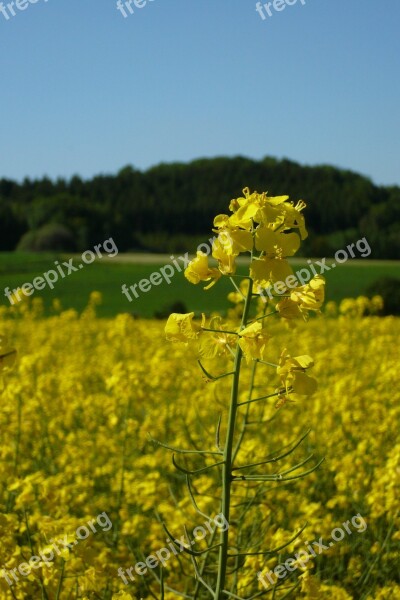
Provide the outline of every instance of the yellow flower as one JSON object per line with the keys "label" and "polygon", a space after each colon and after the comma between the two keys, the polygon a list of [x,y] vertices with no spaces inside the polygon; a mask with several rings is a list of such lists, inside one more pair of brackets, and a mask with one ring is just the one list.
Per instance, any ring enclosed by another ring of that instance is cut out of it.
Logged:
{"label": "yellow flower", "polygon": [[218,234],[218,238],[214,240],[212,254],[214,258],[218,260],[220,270],[223,274],[230,275],[234,273],[236,269],[234,260],[240,253],[252,251],[253,245],[253,240],[252,233],[236,227],[230,227],[228,215],[218,215],[214,220],[214,226],[218,229],[213,229]]}
{"label": "yellow flower", "polygon": [[359,307],[358,307],[354,298],[344,298],[340,303],[339,307],[339,311],[341,315],[354,317],[361,316],[359,313]]}
{"label": "yellow flower", "polygon": [[303,574],[298,577],[301,581],[301,591],[305,596],[306,600],[320,600],[321,596],[321,590],[320,585],[317,579],[311,574],[309,570],[306,570]]}
{"label": "yellow flower", "polygon": [[266,329],[263,329],[262,325],[259,321],[253,323],[238,333],[240,338],[239,344],[243,351],[248,362],[255,359],[264,359],[264,353],[267,343],[271,337],[268,333]]}
{"label": "yellow flower", "polygon": [[14,366],[16,358],[16,350],[11,348],[8,344],[6,336],[0,335],[0,372],[5,372],[9,370]]}
{"label": "yellow flower", "polygon": [[384,306],[384,302],[382,296],[378,295],[376,295],[371,298],[370,305],[370,310],[371,314],[375,314],[379,313],[383,310]]}
{"label": "yellow flower", "polygon": [[251,229],[252,220],[258,221],[257,214],[265,199],[265,194],[260,194],[256,192],[250,193],[249,187],[243,190],[243,196],[233,200],[230,202],[229,209],[234,213],[230,218],[230,224],[234,226],[239,226],[245,229]]}
{"label": "yellow flower", "polygon": [[247,204],[242,206],[229,218],[229,222],[231,226],[235,227],[240,227],[247,230],[250,230],[252,225],[252,220],[255,219],[260,207],[256,203],[250,202]]}
{"label": "yellow flower", "polygon": [[298,234],[293,232],[289,233],[275,232],[271,229],[267,227],[258,227],[255,238],[255,245],[257,250],[265,252],[269,255],[283,257],[287,257],[292,256],[296,253],[300,246],[300,238]]}
{"label": "yellow flower", "polygon": [[169,317],[165,329],[166,339],[169,341],[188,343],[189,340],[195,339],[198,337],[200,330],[200,326],[194,323],[193,322],[194,312],[184,314],[172,313]]}
{"label": "yellow flower", "polygon": [[253,238],[251,232],[238,229],[224,229],[219,232],[218,240],[228,255],[238,256],[241,252],[248,252],[252,250],[253,246]]}
{"label": "yellow flower", "polygon": [[364,296],[360,296],[356,298],[356,304],[358,308],[360,316],[364,316],[369,313],[370,307],[370,301],[368,297]]}
{"label": "yellow flower", "polygon": [[223,244],[218,239],[213,242],[212,255],[218,262],[218,267],[220,272],[224,275],[231,275],[235,273],[236,269],[235,258],[237,256],[230,253],[228,254],[225,249],[225,244]]}
{"label": "yellow flower", "polygon": [[325,280],[321,275],[317,275],[308,284],[296,288],[291,292],[290,299],[294,302],[298,304],[300,309],[318,311],[321,307],[324,301],[325,289]]}
{"label": "yellow flower", "polygon": [[282,385],[285,389],[286,393],[291,392],[302,395],[311,395],[317,390],[317,381],[313,378],[308,376],[305,371],[314,365],[313,359],[307,355],[292,357],[288,354],[286,349],[284,349],[279,360],[279,364],[277,368],[277,372],[280,377]]}
{"label": "yellow flower", "polygon": [[93,291],[90,293],[89,302],[89,303],[95,305],[99,305],[102,303],[103,297],[101,292],[97,291]]}
{"label": "yellow flower", "polygon": [[285,319],[295,319],[300,318],[303,316],[298,304],[292,300],[288,298],[284,298],[276,304],[276,309],[277,309],[281,317]]}
{"label": "yellow flower", "polygon": [[294,274],[288,262],[284,259],[273,258],[265,257],[265,258],[253,260],[250,267],[250,274],[254,281],[254,286],[255,290],[259,289],[260,287],[264,289],[267,288],[276,282],[283,282],[288,277]]}
{"label": "yellow flower", "polygon": [[[198,345],[199,355],[203,358],[214,358],[218,356],[228,355],[231,354],[231,350],[235,347],[237,336],[227,333],[223,328],[221,316],[215,316],[210,321],[208,328],[218,330],[214,332],[208,331],[203,332],[199,340],[199,347]],[[205,327],[205,319],[203,318],[202,326]]]}
{"label": "yellow flower", "polygon": [[195,259],[190,262],[184,273],[185,277],[193,284],[197,284],[201,281],[207,281],[212,280],[211,284],[205,287],[205,289],[209,289],[221,277],[221,273],[215,268],[209,268],[208,261],[208,257],[205,253],[198,251]]}
{"label": "yellow flower", "polygon": [[94,567],[88,567],[82,576],[79,577],[79,583],[81,591],[86,592],[101,592],[101,581],[96,575],[96,571]]}
{"label": "yellow flower", "polygon": [[300,212],[306,207],[306,203],[302,200],[299,200],[295,206],[292,202],[285,202],[284,206],[285,216],[285,227],[291,229],[297,229],[301,239],[305,239],[309,236],[305,227],[305,220],[303,214]]}
{"label": "yellow flower", "polygon": [[292,202],[288,202],[288,196],[280,196],[278,197],[266,197],[262,207],[259,213],[259,218],[261,223],[276,232],[281,232],[296,229],[301,239],[305,239],[308,235],[305,226],[305,221],[301,211],[307,206],[301,199],[295,206]]}
{"label": "yellow flower", "polygon": [[329,317],[336,317],[337,315],[338,310],[337,305],[335,301],[330,301],[326,303],[324,313]]}
{"label": "yellow flower", "polygon": [[12,369],[15,363],[16,359],[16,350],[10,347],[7,342],[7,338],[0,334],[0,387],[3,383],[2,378],[2,374]]}

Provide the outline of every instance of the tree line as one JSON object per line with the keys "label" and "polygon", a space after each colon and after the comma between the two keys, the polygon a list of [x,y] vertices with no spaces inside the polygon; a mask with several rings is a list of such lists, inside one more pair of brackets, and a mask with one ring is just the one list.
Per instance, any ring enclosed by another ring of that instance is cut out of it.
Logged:
{"label": "tree line", "polygon": [[86,181],[75,175],[70,180],[44,178],[36,180],[25,179],[21,184],[5,178],[0,180],[0,250],[60,250],[81,252],[110,237],[114,238],[120,251],[176,252],[189,250],[209,236],[214,215],[227,211],[230,198],[239,197],[244,187],[277,195],[288,194],[292,200],[304,199],[307,203],[306,220],[310,234],[302,250],[306,256],[330,256],[338,249],[365,236],[372,247],[371,258],[400,259],[400,187],[375,186],[369,179],[353,172],[329,166],[302,166],[286,159],[280,160],[268,157],[258,161],[242,157],[222,158],[200,159],[187,163],[160,164],[143,172],[129,165],[114,175],[100,175]]}

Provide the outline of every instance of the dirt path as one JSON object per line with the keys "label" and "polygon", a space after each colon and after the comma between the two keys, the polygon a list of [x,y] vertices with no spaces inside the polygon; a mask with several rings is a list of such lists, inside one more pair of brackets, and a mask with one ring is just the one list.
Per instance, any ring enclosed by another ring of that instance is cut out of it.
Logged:
{"label": "dirt path", "polygon": [[[165,264],[171,261],[171,256],[177,257],[185,253],[175,253],[174,255],[145,253],[122,253],[113,258],[114,262],[129,264]],[[392,260],[369,260],[366,258],[360,258],[358,259],[350,259],[344,264],[352,266],[363,266],[367,267],[374,266],[399,266],[400,270],[400,261]],[[294,258],[289,260],[289,262],[301,265],[307,265],[307,258]],[[244,257],[240,257],[238,260],[238,264],[245,264],[248,262],[248,258]],[[327,261],[328,266],[333,260],[329,258]],[[312,262],[323,259],[318,259],[312,258]],[[195,255],[189,255],[193,257]]]}

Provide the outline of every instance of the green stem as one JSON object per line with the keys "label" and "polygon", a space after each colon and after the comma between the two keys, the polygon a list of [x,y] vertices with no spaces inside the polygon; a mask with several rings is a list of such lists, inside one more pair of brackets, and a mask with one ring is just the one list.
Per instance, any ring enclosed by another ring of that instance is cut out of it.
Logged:
{"label": "green stem", "polygon": [[201,330],[204,331],[211,332],[229,334],[238,336],[238,332],[228,330],[224,330],[220,329],[220,330],[209,328],[201,327]]}
{"label": "green stem", "polygon": [[18,394],[17,411],[17,429],[15,445],[14,466],[14,475],[17,476],[18,474],[18,468],[20,452],[21,436],[22,412],[22,399],[21,394]]}
{"label": "green stem", "polygon": [[268,313],[263,316],[257,318],[250,322],[250,324],[255,323],[255,322],[260,321],[268,317],[278,313],[279,312],[278,310],[274,310],[274,311]]}
{"label": "green stem", "polygon": [[[234,372],[231,393],[231,397],[228,422],[227,435],[224,449],[222,473],[222,513],[229,524],[230,508],[232,473],[233,446],[238,402],[240,375],[242,356],[242,350],[239,344],[237,344],[234,366]],[[229,540],[229,526],[226,530],[221,532],[220,541],[221,545],[219,554],[217,582],[213,600],[221,600],[225,597],[223,593],[226,578],[228,558]],[[246,297],[240,330],[246,327],[250,309],[252,297],[252,290],[253,282],[249,278],[249,287]]]}
{"label": "green stem", "polygon": [[116,550],[118,547],[121,522],[121,518],[120,514],[124,493],[125,474],[126,460],[126,456],[128,436],[128,420],[130,412],[131,404],[131,399],[129,399],[126,408],[125,419],[124,417],[123,433],[124,437],[123,438],[122,457],[121,466],[121,475],[120,486],[118,492],[116,510],[116,516],[114,525],[113,540]]}
{"label": "green stem", "polygon": [[[235,448],[233,454],[233,462],[235,461],[238,454],[246,431],[250,407],[247,403],[245,414],[243,418],[243,422]],[[256,373],[257,365],[257,361],[253,361],[249,389],[248,395],[249,401],[247,402],[251,402],[251,399],[255,382]],[[237,403],[238,408],[242,403]]]}
{"label": "green stem", "polygon": [[56,600],[59,600],[61,592],[63,580],[64,578],[65,562],[62,558],[62,563],[60,576],[56,593]]}

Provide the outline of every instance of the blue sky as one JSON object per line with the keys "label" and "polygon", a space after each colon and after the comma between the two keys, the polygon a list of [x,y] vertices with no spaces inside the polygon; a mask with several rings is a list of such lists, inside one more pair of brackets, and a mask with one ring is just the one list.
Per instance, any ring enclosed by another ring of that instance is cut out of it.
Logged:
{"label": "blue sky", "polygon": [[286,157],[304,164],[332,164],[364,173],[378,183],[400,184],[400,71],[399,0],[305,0],[305,6],[298,2],[263,20],[255,10],[256,0],[154,0],[125,19],[116,8],[116,0],[38,0],[7,20],[0,12],[0,176],[17,179],[47,175],[53,178],[78,174],[86,178],[102,172],[113,173],[129,163],[141,169],[159,163],[222,155]]}

